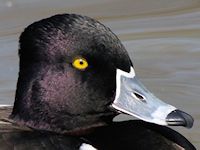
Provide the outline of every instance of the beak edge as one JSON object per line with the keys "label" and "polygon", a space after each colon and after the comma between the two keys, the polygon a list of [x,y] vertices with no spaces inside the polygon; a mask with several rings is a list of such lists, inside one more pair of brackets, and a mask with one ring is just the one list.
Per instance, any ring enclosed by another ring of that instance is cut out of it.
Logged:
{"label": "beak edge", "polygon": [[180,110],[175,110],[173,111],[167,115],[166,119],[167,125],[172,126],[183,126],[187,128],[191,128],[193,125],[194,119],[188,114]]}

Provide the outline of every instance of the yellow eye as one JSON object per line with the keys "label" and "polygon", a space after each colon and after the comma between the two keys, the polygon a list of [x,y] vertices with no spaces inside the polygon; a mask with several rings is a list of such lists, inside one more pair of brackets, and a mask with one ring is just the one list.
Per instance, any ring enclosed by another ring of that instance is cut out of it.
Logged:
{"label": "yellow eye", "polygon": [[76,69],[83,70],[87,68],[88,66],[88,61],[87,63],[86,59],[79,57],[77,58],[75,58],[72,64]]}

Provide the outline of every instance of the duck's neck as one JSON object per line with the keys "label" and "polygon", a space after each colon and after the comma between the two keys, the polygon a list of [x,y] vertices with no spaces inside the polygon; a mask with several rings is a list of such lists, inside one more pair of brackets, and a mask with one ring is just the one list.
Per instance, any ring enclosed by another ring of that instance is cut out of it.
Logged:
{"label": "duck's neck", "polygon": [[[106,111],[106,110],[98,112],[90,113],[79,113],[81,114],[75,113],[73,114],[66,108],[61,104],[59,104],[59,100],[57,103],[53,104],[46,103],[45,100],[47,101],[43,95],[43,97],[32,92],[32,91],[37,92],[37,89],[30,89],[35,87],[31,85],[30,86],[30,82],[26,82],[27,78],[19,78],[17,86],[15,101],[12,113],[9,118],[15,121],[14,122],[20,125],[24,125],[26,126],[37,130],[41,130],[50,131],[58,133],[70,133],[70,134],[74,133],[76,134],[90,128],[100,126],[106,125],[108,123],[112,121],[112,119],[116,114],[110,111]],[[36,94],[36,98],[34,97]],[[31,88],[28,87],[31,86]]]}
{"label": "duck's neck", "polygon": [[26,126],[35,130],[50,131],[50,132],[70,134],[71,135],[81,135],[91,131],[94,128],[107,125],[108,124],[111,122],[114,115],[115,114],[109,113],[107,114],[103,113],[102,114],[90,115],[85,114],[85,116],[83,115],[74,116],[64,115],[63,117],[57,116],[49,118],[47,115],[45,118],[40,118],[30,117],[28,120],[17,114],[11,114],[9,118],[11,119],[17,124],[21,126]]}
{"label": "duck's neck", "polygon": [[[83,134],[89,130],[95,127],[103,126],[108,124],[113,121],[112,120],[116,113],[111,111],[107,111],[91,113],[75,114],[68,113],[68,111],[50,109],[48,106],[43,103],[37,103],[37,105],[29,104],[32,101],[25,99],[21,100],[20,101],[16,95],[16,97],[14,107],[12,113],[9,118],[13,120],[17,124],[26,126],[36,130],[41,130],[54,132],[59,133],[66,133],[76,135]],[[27,98],[26,96],[22,98]]]}

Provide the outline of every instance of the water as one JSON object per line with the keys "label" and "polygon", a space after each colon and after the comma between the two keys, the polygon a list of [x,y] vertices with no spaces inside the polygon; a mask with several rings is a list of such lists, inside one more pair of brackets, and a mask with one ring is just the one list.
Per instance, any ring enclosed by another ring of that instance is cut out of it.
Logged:
{"label": "water", "polygon": [[143,82],[153,93],[166,102],[171,104],[187,112],[193,116],[195,120],[194,127],[190,130],[179,127],[173,128],[180,132],[190,140],[196,147],[200,149],[200,109],[199,111],[200,102],[199,98],[200,94],[200,26],[200,2],[196,0],[125,0],[121,1],[117,0],[103,0],[99,1],[91,0],[71,0],[66,1],[62,0],[32,0],[27,2],[26,0],[18,0],[12,1],[0,0],[0,89],[0,104],[12,104],[14,100],[14,96],[18,71],[18,59],[17,55],[18,43],[18,38],[24,27],[33,22],[42,18],[50,16],[59,13],[77,13],[96,18],[111,28],[120,38],[127,49],[133,60],[137,74]]}

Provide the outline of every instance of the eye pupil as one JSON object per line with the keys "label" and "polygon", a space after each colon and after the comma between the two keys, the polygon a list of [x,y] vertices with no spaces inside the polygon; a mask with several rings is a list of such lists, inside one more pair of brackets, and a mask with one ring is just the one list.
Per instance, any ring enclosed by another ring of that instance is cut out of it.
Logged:
{"label": "eye pupil", "polygon": [[84,63],[81,59],[79,63],[81,65],[83,65]]}

